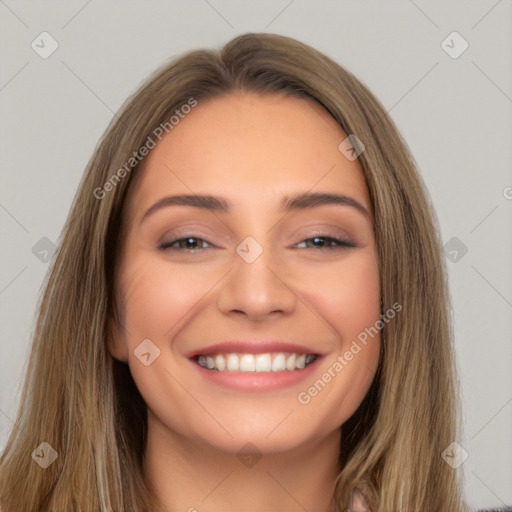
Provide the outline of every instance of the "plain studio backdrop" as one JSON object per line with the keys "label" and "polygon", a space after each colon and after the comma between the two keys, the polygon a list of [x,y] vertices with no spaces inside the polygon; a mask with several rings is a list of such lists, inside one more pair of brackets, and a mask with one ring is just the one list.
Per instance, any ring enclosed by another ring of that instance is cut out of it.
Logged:
{"label": "plain studio backdrop", "polygon": [[0,357],[0,451],[4,448],[16,414],[34,323],[34,312],[49,262],[83,172],[99,138],[119,107],[153,70],[183,52],[202,47],[218,47],[243,32],[270,32],[294,37],[329,55],[367,84],[393,118],[411,150],[437,210],[449,273],[457,355],[464,397],[464,438],[458,440],[469,503],[475,507],[512,505],[512,313],[512,142],[512,1],[494,0],[472,2],[403,0],[385,2],[278,0],[253,1],[201,0],[173,1],[88,1],[36,2],[4,0],[0,2],[1,63],[0,78],[2,186],[0,190],[1,254],[0,277],[1,332]]}

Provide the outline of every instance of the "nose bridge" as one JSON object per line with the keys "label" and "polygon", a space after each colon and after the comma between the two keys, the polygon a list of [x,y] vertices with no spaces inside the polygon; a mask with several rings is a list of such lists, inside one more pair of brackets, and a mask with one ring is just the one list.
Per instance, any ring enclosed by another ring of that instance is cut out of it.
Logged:
{"label": "nose bridge", "polygon": [[262,316],[277,311],[290,313],[295,306],[297,298],[287,281],[284,267],[281,263],[277,248],[271,244],[272,233],[257,234],[259,241],[254,236],[249,236],[244,239],[236,246],[233,263],[233,267],[220,294],[219,301],[219,308],[226,312],[235,310],[244,312],[249,316]]}
{"label": "nose bridge", "polygon": [[[270,235],[262,240],[261,235],[259,238],[263,243],[258,242],[254,237],[250,236],[244,239],[236,248],[236,253],[239,259],[235,258],[235,268],[238,274],[239,279],[249,282],[254,286],[261,285],[262,288],[275,285],[272,281],[276,279],[275,272],[279,270],[278,255],[275,245],[270,242]],[[273,269],[274,273],[269,270]]]}

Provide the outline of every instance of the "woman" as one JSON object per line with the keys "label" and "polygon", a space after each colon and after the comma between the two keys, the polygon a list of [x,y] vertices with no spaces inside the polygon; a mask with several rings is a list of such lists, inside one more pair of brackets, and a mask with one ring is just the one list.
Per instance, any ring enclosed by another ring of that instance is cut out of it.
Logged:
{"label": "woman", "polygon": [[1,511],[99,510],[280,511],[464,511],[459,475],[441,455],[459,436],[458,390],[450,332],[446,285],[434,215],[408,150],[382,106],[357,79],[326,56],[297,41],[277,35],[249,34],[231,40],[221,51],[193,51],[157,72],[126,104],[106,132],[90,162],[72,208],[43,299],[19,415],[0,463]]}

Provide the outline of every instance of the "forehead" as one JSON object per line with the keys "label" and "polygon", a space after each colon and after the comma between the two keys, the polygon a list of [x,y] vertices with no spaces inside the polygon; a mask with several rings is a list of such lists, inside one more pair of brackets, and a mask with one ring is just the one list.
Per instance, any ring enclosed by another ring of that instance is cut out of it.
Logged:
{"label": "forehead", "polygon": [[254,207],[261,206],[261,199],[270,200],[274,192],[276,201],[284,195],[309,191],[336,192],[352,195],[370,209],[369,197],[363,174],[358,162],[349,160],[337,148],[347,136],[333,118],[318,104],[311,100],[277,94],[265,95],[244,92],[230,94],[201,102],[163,137],[146,158],[143,173],[134,199],[137,207],[141,207],[170,193],[205,193],[230,197],[235,206],[254,199]]}

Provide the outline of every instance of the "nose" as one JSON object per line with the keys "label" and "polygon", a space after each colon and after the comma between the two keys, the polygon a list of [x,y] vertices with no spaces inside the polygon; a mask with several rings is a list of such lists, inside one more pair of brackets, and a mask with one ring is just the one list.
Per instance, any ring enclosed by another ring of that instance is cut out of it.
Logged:
{"label": "nose", "polygon": [[283,263],[279,261],[275,251],[268,245],[261,245],[262,253],[253,261],[244,258],[235,252],[233,258],[233,268],[227,275],[218,296],[218,309],[226,314],[234,313],[243,314],[249,319],[257,321],[264,320],[276,313],[291,314],[297,306],[298,296],[295,290],[292,275]]}

